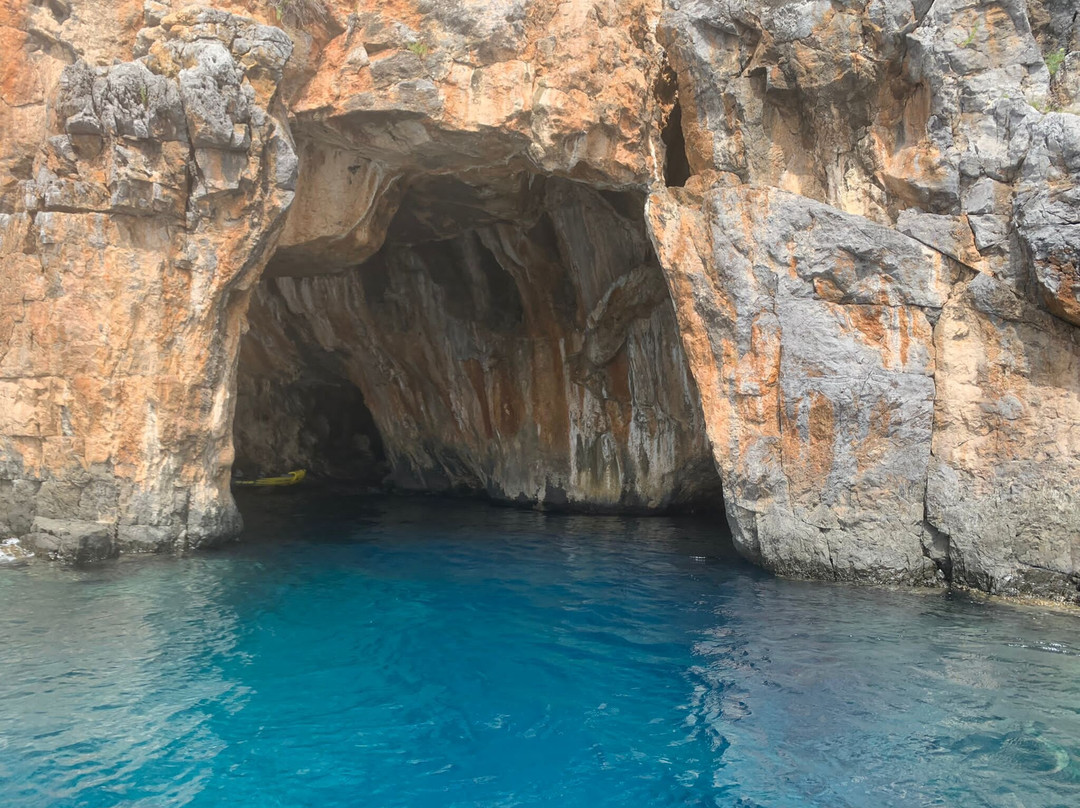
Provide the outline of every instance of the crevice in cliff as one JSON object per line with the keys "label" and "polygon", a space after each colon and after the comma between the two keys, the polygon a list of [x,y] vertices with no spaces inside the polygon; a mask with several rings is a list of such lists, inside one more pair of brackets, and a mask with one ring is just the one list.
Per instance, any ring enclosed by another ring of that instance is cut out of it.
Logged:
{"label": "crevice in cliff", "polygon": [[1080,9],[1076,8],[1074,0],[1031,0],[1027,6],[1027,13],[1031,30],[1045,57],[1058,53],[1066,54],[1072,51],[1080,49]]}
{"label": "crevice in cliff", "polygon": [[923,548],[923,553],[937,568],[944,584],[949,585],[953,584],[953,561],[951,553],[951,541],[949,535],[937,529],[929,520],[929,513],[924,513],[923,526],[930,540],[929,547],[924,541]]}
{"label": "crevice in cliff", "polygon": [[666,187],[683,187],[693,174],[689,159],[683,124],[683,118],[679,95],[679,81],[678,76],[665,56],[654,87],[655,98],[658,103],[660,112],[660,140],[664,147],[663,175]]}
{"label": "crevice in cliff", "polygon": [[665,146],[665,161],[664,168],[665,184],[669,187],[683,187],[692,174],[686,149],[686,144],[682,126],[682,113],[680,104],[676,98],[667,122],[662,132],[662,140]]}

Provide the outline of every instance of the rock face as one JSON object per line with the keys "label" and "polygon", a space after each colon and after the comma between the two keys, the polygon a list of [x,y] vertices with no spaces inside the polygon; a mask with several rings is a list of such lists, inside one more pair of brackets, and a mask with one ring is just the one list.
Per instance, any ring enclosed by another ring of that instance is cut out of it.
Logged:
{"label": "rock face", "polygon": [[321,475],[432,490],[467,490],[526,505],[647,511],[722,502],[738,548],[752,560],[783,574],[883,582],[958,582],[996,593],[1076,597],[1080,576],[1080,29],[1074,3],[1045,0],[637,2],[513,0],[270,3],[224,0],[215,8],[78,0],[40,5],[0,2],[0,145],[0,530],[57,556],[84,559],[123,551],[182,548],[235,534],[239,524],[227,489],[233,454],[246,474],[302,465]]}
{"label": "rock face", "polygon": [[1066,590],[1065,575],[1075,575],[1079,558],[1076,485],[1080,475],[1080,430],[1076,423],[1080,403],[1080,332],[1027,302],[993,278],[981,275],[957,287],[942,315],[934,334],[938,365],[935,429],[927,495],[927,519],[950,538],[950,557],[956,579],[985,590],[1043,593]]}
{"label": "rock face", "polygon": [[841,578],[921,582],[942,575],[995,593],[1074,593],[1080,537],[1076,436],[1080,426],[1075,187],[1078,117],[1055,111],[1050,72],[1030,26],[1028,12],[1043,21],[1054,44],[1071,39],[1059,10],[1016,3],[939,2],[925,3],[682,4],[665,11],[659,30],[678,75],[693,176],[685,190],[654,190],[648,217],[679,317],[680,330],[699,388],[736,542],[744,554],[779,572]]}
{"label": "rock face", "polygon": [[[671,301],[645,231],[642,196],[599,193],[574,182],[528,175],[503,188],[512,199],[485,194],[488,205],[511,213],[513,222],[492,223],[454,235],[453,219],[444,219],[432,230],[407,199],[380,253],[351,272],[323,277],[280,277],[261,285],[250,314],[252,328],[243,345],[240,406],[254,427],[238,439],[239,456],[273,458],[275,447],[294,446],[290,463],[316,468],[326,455],[317,432],[323,427],[318,413],[284,422],[309,427],[292,441],[280,441],[280,430],[264,427],[304,395],[311,385],[358,391],[371,414],[395,484],[408,489],[484,491],[497,500],[591,509],[652,510],[683,504],[719,503],[719,482],[705,437],[697,393],[681,349]],[[275,379],[293,379],[291,390],[265,395]],[[461,226],[478,218],[470,208]],[[355,432],[359,445],[371,438]]]}
{"label": "rock face", "polygon": [[[13,99],[5,99],[4,146],[41,138],[35,151],[6,157],[16,182],[0,210],[0,534],[53,534],[61,547],[87,545],[70,537],[93,535],[94,554],[191,546],[237,532],[241,525],[228,491],[232,414],[230,395],[247,297],[269,255],[293,194],[297,161],[277,97],[277,85],[292,45],[284,32],[218,11],[193,9],[146,20],[144,57],[98,68],[51,39],[56,30],[39,24],[45,8],[16,6],[2,22],[22,25],[25,37],[15,56]],[[53,79],[49,95],[18,71],[44,82]]]}
{"label": "rock face", "polygon": [[934,417],[934,351],[931,322],[947,299],[953,268],[945,257],[901,234],[826,205],[781,190],[715,186],[699,198],[687,191],[654,193],[650,218],[678,311],[681,331],[701,388],[714,454],[721,470],[737,546],[750,557],[777,571],[856,579],[933,581],[936,572],[923,504]]}

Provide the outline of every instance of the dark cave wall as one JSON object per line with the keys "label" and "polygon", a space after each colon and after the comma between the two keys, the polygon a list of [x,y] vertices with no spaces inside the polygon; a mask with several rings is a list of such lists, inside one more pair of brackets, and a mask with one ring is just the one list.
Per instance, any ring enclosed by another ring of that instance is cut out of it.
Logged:
{"label": "dark cave wall", "polygon": [[315,477],[371,485],[380,485],[388,470],[381,438],[360,389],[348,377],[338,354],[322,350],[301,327],[304,322],[290,315],[280,298],[267,293],[269,281],[263,281],[256,290],[249,313],[249,330],[242,340],[236,398],[233,475],[238,478],[271,476],[295,469],[305,469]]}
{"label": "dark cave wall", "polygon": [[[318,466],[317,447],[367,440],[384,448],[391,482],[405,489],[477,491],[502,501],[597,510],[658,510],[683,505],[720,506],[719,482],[705,436],[697,396],[678,337],[672,305],[643,225],[642,197],[594,190],[573,182],[523,175],[484,189],[437,178],[408,193],[379,254],[341,275],[266,278],[255,293],[241,357],[236,435],[238,459],[282,456],[276,446],[287,446],[296,463]],[[359,392],[354,406],[370,412],[376,430],[360,415],[364,430],[319,444],[327,415],[312,417],[310,403],[322,384]]]}

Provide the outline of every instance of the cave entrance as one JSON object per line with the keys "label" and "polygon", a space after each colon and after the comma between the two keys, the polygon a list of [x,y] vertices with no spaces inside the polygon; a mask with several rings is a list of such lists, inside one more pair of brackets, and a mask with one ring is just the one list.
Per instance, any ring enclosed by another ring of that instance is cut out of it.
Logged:
{"label": "cave entrance", "polygon": [[598,189],[579,182],[501,168],[495,171],[414,177],[396,199],[374,254],[362,251],[356,263],[320,271],[320,252],[328,240],[289,245],[287,266],[272,264],[254,294],[240,361],[235,432],[237,463],[246,474],[265,472],[268,463],[309,468],[316,474],[432,492],[467,492],[522,506],[600,512],[638,513],[721,507],[720,483],[706,438],[699,399],[682,350],[671,298],[646,230],[642,192]]}
{"label": "cave entrance", "polygon": [[272,476],[303,468],[317,480],[343,482],[367,487],[380,485],[387,474],[386,455],[380,433],[358,385],[335,353],[321,349],[303,320],[292,316],[275,279],[267,278],[256,289],[249,312],[249,330],[241,342],[234,425],[235,458],[233,476],[240,479]]}

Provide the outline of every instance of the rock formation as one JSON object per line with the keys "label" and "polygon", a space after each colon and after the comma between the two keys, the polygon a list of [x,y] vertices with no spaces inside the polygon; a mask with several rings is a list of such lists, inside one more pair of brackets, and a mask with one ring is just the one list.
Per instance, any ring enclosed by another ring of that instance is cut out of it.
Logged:
{"label": "rock formation", "polygon": [[[430,211],[412,207],[414,194],[426,201],[435,190],[427,184],[411,188],[379,254],[354,271],[317,277],[278,277],[261,284],[250,312],[251,330],[242,347],[239,405],[249,427],[237,444],[259,472],[286,457],[292,464],[318,467],[331,448],[294,430],[319,421],[289,413],[305,387],[329,390],[340,379],[370,413],[396,485],[412,489],[485,491],[498,500],[609,510],[649,510],[719,499],[719,482],[705,436],[696,390],[680,346],[673,307],[643,224],[643,197],[598,192],[566,180],[522,174],[503,188],[482,187],[480,196],[509,219],[475,227],[484,209],[464,206],[458,223],[450,209],[431,228]],[[471,196],[477,188],[438,182],[440,194]],[[366,436],[360,428],[354,432],[362,447]]]}
{"label": "rock formation", "polygon": [[[45,6],[17,3],[4,5],[5,57],[3,143],[21,149],[37,138],[37,148],[4,155],[5,187],[0,216],[0,346],[0,532],[37,535],[37,545],[81,559],[122,550],[153,550],[197,545],[240,528],[229,493],[232,404],[236,360],[248,297],[272,250],[293,194],[297,162],[277,87],[293,46],[282,30],[213,10],[188,9],[160,18],[153,9],[136,16],[148,26],[120,42],[100,42],[99,30],[115,36],[116,21],[99,15],[112,4],[89,4],[79,13],[60,2]],[[117,47],[146,53],[136,61],[94,66],[87,59],[111,63]]]}
{"label": "rock formation", "polygon": [[0,451],[0,535],[65,559],[191,547],[235,535],[240,524],[228,490],[234,455],[246,474],[300,463],[321,474],[430,490],[467,490],[531,506],[643,511],[723,503],[737,547],[749,558],[782,574],[897,583],[957,582],[995,593],[1075,597],[1080,579],[1080,18],[1064,0],[840,0],[835,2],[539,0],[223,0],[213,7],[95,0],[0,1]]}

